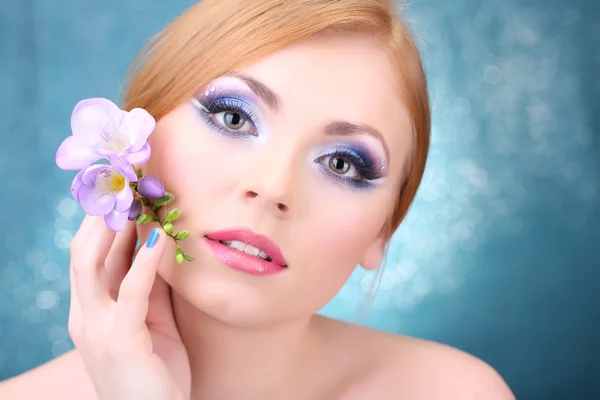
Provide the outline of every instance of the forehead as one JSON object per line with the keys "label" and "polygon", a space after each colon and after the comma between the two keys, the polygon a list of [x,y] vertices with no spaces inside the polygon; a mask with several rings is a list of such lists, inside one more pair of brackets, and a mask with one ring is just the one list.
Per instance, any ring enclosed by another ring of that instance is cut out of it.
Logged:
{"label": "forehead", "polygon": [[382,133],[390,149],[392,159],[403,158],[408,154],[412,137],[412,124],[409,114],[396,85],[396,71],[378,39],[361,36],[316,36],[295,43],[264,58],[240,70],[269,86],[281,99],[281,113],[291,117],[298,115],[315,124],[325,124],[332,120],[342,120],[354,123],[371,125]]}

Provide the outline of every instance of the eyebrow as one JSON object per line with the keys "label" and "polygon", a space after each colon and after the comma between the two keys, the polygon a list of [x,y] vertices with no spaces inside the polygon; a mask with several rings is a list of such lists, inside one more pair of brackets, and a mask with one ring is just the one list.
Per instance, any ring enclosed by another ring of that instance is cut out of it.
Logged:
{"label": "eyebrow", "polygon": [[325,129],[325,134],[330,135],[349,136],[353,135],[366,134],[374,137],[379,140],[384,148],[385,156],[389,166],[390,159],[388,146],[381,132],[370,125],[364,124],[355,124],[345,121],[335,121],[328,124]]}
{"label": "eyebrow", "polygon": [[236,71],[234,71],[227,75],[233,76],[240,79],[246,83],[246,84],[255,94],[258,97],[272,109],[276,111],[280,108],[281,101],[279,97],[274,91],[264,84],[257,80],[249,76]]}

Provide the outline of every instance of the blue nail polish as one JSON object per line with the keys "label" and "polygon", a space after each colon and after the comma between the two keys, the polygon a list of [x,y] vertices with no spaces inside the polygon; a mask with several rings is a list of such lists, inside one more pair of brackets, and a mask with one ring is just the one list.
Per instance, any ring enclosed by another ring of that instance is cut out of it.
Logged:
{"label": "blue nail polish", "polygon": [[151,233],[146,244],[146,247],[151,248],[154,246],[157,241],[159,237],[159,233],[157,229],[155,228],[154,228]]}

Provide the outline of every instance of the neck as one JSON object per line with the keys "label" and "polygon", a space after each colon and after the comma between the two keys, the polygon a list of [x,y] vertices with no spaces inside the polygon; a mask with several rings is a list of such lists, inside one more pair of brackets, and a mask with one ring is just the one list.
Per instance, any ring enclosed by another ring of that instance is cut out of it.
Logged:
{"label": "neck", "polygon": [[235,326],[222,322],[199,310],[175,293],[173,293],[173,307],[179,331],[189,356],[192,380],[192,398],[242,398],[250,394],[257,394],[264,398],[269,398],[287,388],[293,387],[308,372],[315,361],[315,336],[310,330],[312,318],[285,322],[275,325],[255,327],[245,327]]}

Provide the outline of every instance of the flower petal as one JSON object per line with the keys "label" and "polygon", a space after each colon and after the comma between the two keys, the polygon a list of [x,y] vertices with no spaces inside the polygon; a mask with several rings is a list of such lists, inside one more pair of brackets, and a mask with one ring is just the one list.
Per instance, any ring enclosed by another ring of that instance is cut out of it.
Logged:
{"label": "flower petal", "polygon": [[71,126],[73,134],[78,140],[82,144],[90,147],[94,146],[106,148],[114,141],[113,134],[117,132],[122,118],[122,112],[119,107],[107,99],[101,98],[91,98],[79,102],[74,109],[71,118]]}
{"label": "flower petal", "polygon": [[131,208],[132,204],[134,198],[132,189],[128,185],[122,190],[116,194],[116,202],[114,208],[118,211],[127,211]]}
{"label": "flower petal", "polygon": [[97,175],[101,173],[106,173],[113,168],[104,164],[94,164],[83,170],[81,175],[81,179],[84,185],[88,185],[93,186],[95,185]]}
{"label": "flower petal", "polygon": [[62,142],[57,151],[55,157],[55,161],[58,167],[64,170],[75,170],[84,168],[93,163],[101,159],[102,157],[94,152],[92,148],[87,147],[81,144],[75,136],[70,136]]}
{"label": "flower petal", "polygon": [[143,164],[149,160],[152,153],[152,149],[150,147],[150,143],[146,143],[142,148],[137,151],[133,152],[129,151],[128,153],[123,156],[126,160],[133,164]]}
{"label": "flower petal", "polygon": [[141,213],[143,209],[143,206],[141,201],[137,199],[135,200],[134,200],[129,211],[128,220],[132,221],[137,219],[137,218]]}
{"label": "flower petal", "polygon": [[151,149],[150,144],[146,142],[138,152],[129,153],[123,156],[126,160],[132,164],[141,164],[146,163],[149,159],[151,155]]}
{"label": "flower petal", "polygon": [[75,200],[79,202],[79,191],[82,185],[83,185],[82,179],[83,173],[86,171],[83,169],[76,175],[71,185],[70,189],[73,196]]}
{"label": "flower petal", "polygon": [[116,157],[112,156],[108,158],[111,165],[125,176],[128,181],[127,185],[131,182],[138,182],[138,177],[132,165],[126,160],[121,157]]}
{"label": "flower petal", "polygon": [[[97,154],[103,158],[116,157],[119,153],[123,151],[123,149],[115,149],[106,148],[95,146],[94,150]],[[101,145],[104,146],[104,144]]]}
{"label": "flower petal", "polygon": [[104,217],[106,223],[110,229],[116,232],[122,231],[125,227],[128,220],[129,210],[123,212],[114,210],[106,215]]}
{"label": "flower petal", "polygon": [[131,149],[132,153],[140,150],[146,143],[149,137],[155,129],[156,125],[156,121],[146,110],[139,108],[135,108],[128,113],[124,118],[124,121],[127,125],[128,132],[130,137]]}
{"label": "flower petal", "polygon": [[101,193],[95,186],[89,185],[82,185],[79,191],[79,200],[86,214],[93,216],[104,216],[111,212],[114,208],[116,201],[116,196],[112,193]]}

